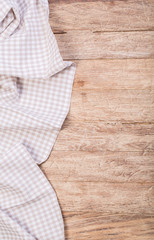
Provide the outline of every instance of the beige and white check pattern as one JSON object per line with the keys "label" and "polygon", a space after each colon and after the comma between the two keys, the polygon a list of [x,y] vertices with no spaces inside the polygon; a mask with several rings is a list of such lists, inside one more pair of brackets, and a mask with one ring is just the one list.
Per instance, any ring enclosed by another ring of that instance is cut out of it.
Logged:
{"label": "beige and white check pattern", "polygon": [[50,184],[38,166],[48,158],[62,125],[68,113],[70,105],[73,81],[76,67],[72,62],[63,61],[58,49],[57,43],[48,22],[49,14],[48,4],[47,0],[0,0],[0,240],[64,240],[64,226],[60,208],[55,193]]}

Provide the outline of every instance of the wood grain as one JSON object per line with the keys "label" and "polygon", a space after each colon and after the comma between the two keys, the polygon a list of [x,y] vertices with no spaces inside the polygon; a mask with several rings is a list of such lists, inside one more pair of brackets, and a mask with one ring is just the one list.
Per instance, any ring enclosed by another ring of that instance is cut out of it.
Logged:
{"label": "wood grain", "polygon": [[125,32],[92,32],[87,30],[83,31],[75,31],[73,30],[64,34],[56,34],[56,38],[58,42],[61,53],[64,59],[105,59],[113,59],[117,58],[121,59],[126,58],[154,58],[154,32],[150,31]]}
{"label": "wood grain", "polygon": [[154,34],[153,30],[154,14],[154,3],[150,0],[62,0],[49,0],[50,6],[50,23],[56,37],[63,59],[75,61],[77,67],[76,76],[74,82],[70,112],[58,137],[50,157],[41,167],[57,193],[65,222],[66,240],[151,240],[154,233],[153,229],[154,219],[153,190],[154,173],[153,169],[154,163],[154,106],[153,102],[154,94],[154,44]]}
{"label": "wood grain", "polygon": [[107,90],[116,89],[133,89],[137,90],[146,89],[154,89],[154,59],[111,59],[113,60],[107,59],[103,59],[101,60],[76,60],[75,62],[77,68],[74,83],[74,91],[89,90],[89,89],[98,90],[102,90],[109,89]]}
{"label": "wood grain", "polygon": [[93,211],[91,212],[63,212],[65,222],[66,234],[66,240],[74,240],[78,239],[83,240],[87,239],[94,240],[128,240],[132,239],[137,240],[151,240],[151,236],[154,234],[153,227],[154,218],[140,215],[137,216],[133,214],[122,215],[118,214],[112,215],[100,213]]}
{"label": "wood grain", "polygon": [[48,177],[51,182],[55,181],[78,182],[101,182],[124,183],[128,182],[142,183],[153,182],[154,178],[153,164],[154,154],[153,152],[115,152],[117,151],[110,152],[105,150],[105,152],[83,151],[62,151],[54,151],[53,152],[47,162],[43,163],[41,167],[44,172]]}
{"label": "wood grain", "polygon": [[105,151],[112,151],[110,152],[119,151],[138,151],[144,153],[148,151],[154,151],[154,125],[150,124],[125,124],[114,122],[110,122],[106,123],[102,122],[69,122],[71,123],[66,122],[63,127],[59,135],[54,147],[54,151],[87,151],[93,152],[100,151],[104,152]]}
{"label": "wood grain", "polygon": [[71,106],[70,112],[68,116],[68,119],[76,121],[108,121],[108,120],[112,121],[133,122],[146,122],[153,121],[154,117],[154,112],[153,99],[154,95],[153,91],[149,90],[110,90],[92,91],[94,90],[88,91],[80,91],[80,92],[73,90]]}
{"label": "wood grain", "polygon": [[142,215],[146,214],[151,216],[151,211],[153,204],[153,183],[115,183],[93,182],[82,182],[52,181],[52,184],[57,193],[58,198],[63,211],[77,211],[75,212],[81,211],[86,212],[84,211],[90,212],[94,210],[101,214],[101,212],[111,214],[138,214]]}
{"label": "wood grain", "polygon": [[65,32],[73,30],[79,30],[102,31],[124,31],[145,30],[149,30],[153,29],[154,15],[154,5],[153,1],[149,0],[144,0],[140,1],[136,0],[129,0],[125,1],[115,0],[92,1],[66,0],[60,1],[54,0],[50,0],[50,21],[52,28],[54,32]]}

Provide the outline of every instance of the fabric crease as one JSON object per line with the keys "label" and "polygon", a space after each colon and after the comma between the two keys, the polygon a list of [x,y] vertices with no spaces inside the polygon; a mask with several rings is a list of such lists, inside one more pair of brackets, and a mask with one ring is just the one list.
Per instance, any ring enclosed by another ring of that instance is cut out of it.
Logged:
{"label": "fabric crease", "polygon": [[65,240],[63,218],[56,194],[54,190],[39,167],[40,164],[47,160],[53,147],[59,132],[66,117],[69,111],[73,84],[76,67],[73,62],[63,61],[56,40],[49,23],[49,9],[47,0],[1,0],[0,3],[0,239],[5,240]]}

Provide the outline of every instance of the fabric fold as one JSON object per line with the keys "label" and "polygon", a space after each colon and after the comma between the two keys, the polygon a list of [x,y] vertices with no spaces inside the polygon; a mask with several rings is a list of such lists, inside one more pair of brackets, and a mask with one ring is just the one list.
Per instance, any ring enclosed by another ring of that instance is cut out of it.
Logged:
{"label": "fabric fold", "polygon": [[74,78],[76,67],[73,62],[63,61],[54,35],[50,27],[49,20],[48,0],[2,0],[0,3],[0,239],[7,240],[35,240],[64,240],[64,225],[61,210],[54,190],[40,169],[38,165],[47,160],[54,145],[57,137],[70,108],[71,97]]}
{"label": "fabric fold", "polygon": [[[18,224],[9,217],[5,212],[0,209],[0,239],[7,240],[35,240],[37,239],[33,237],[27,232]],[[5,237],[4,235],[5,232]]]}
{"label": "fabric fold", "polygon": [[20,23],[20,16],[18,8],[18,6],[15,0],[14,1],[8,0],[4,0],[0,2],[0,10],[1,8],[0,15],[0,38],[3,38],[10,37],[18,27]]}
{"label": "fabric fold", "polygon": [[[63,222],[60,209],[57,200],[56,195],[53,189],[48,181],[36,163],[32,158],[27,150],[23,145],[19,143],[11,148],[1,156],[0,163],[0,215],[3,219],[5,214],[5,225],[9,224],[21,230],[18,232],[22,235],[23,233],[30,234],[31,238],[38,239],[50,239],[59,240],[64,239],[64,235]],[[6,239],[2,237],[3,235],[3,225],[0,225],[0,235],[0,239]],[[13,238],[7,238],[7,240],[12,239]],[[7,218],[10,219],[7,223]],[[30,239],[26,238],[28,240]]]}
{"label": "fabric fold", "polygon": [[[13,76],[22,78],[39,79],[44,79],[48,78],[64,69],[72,64],[71,62],[64,62],[60,54],[56,40],[54,35],[50,27],[49,22],[47,10],[48,10],[48,5],[42,0],[16,0],[15,2],[10,0],[14,7],[10,7],[10,11],[11,17],[4,17],[4,23],[6,23],[8,18],[11,19],[8,25],[5,30],[0,33],[0,53],[2,57],[0,60],[0,74],[7,76]],[[5,6],[5,2],[8,0],[4,0],[4,9],[9,7],[7,5]]]}

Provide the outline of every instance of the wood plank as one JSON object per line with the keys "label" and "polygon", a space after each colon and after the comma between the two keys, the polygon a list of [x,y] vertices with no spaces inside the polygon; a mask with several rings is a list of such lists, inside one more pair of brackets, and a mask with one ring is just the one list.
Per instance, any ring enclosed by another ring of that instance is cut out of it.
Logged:
{"label": "wood plank", "polygon": [[84,182],[88,181],[95,182],[111,182],[115,183],[138,182],[145,183],[149,182],[153,182],[154,178],[154,174],[153,167],[154,163],[153,161],[154,157],[154,153],[124,152],[94,152],[72,151],[57,151],[59,152],[53,151],[49,159],[43,164],[42,164],[41,168],[47,176],[50,181],[67,181]]}
{"label": "wood plank", "polygon": [[62,57],[65,59],[100,59],[104,58],[107,59],[113,59],[117,58],[121,59],[126,58],[154,58],[154,32],[150,31],[126,32],[92,32],[87,30],[83,31],[75,30],[77,31],[71,31],[64,34],[56,34],[56,36]]}
{"label": "wood plank", "polygon": [[104,151],[137,151],[143,153],[149,151],[154,151],[154,125],[150,124],[123,124],[119,122],[108,123],[100,122],[72,122],[66,121],[59,135],[54,147],[54,150],[59,151],[88,151],[93,152],[98,151],[102,151],[102,155]]}
{"label": "wood plank", "polygon": [[111,214],[130,214],[147,215],[151,216],[153,212],[153,183],[113,183],[91,182],[76,182],[52,181],[51,185],[52,184],[57,193],[58,198],[63,211],[74,211],[76,212],[81,211],[86,212],[84,211],[90,212],[94,210],[101,214],[101,212]]}
{"label": "wood plank", "polygon": [[115,31],[148,30],[153,29],[154,15],[154,6],[153,1],[149,0],[141,0],[143,1],[133,0],[122,1],[116,0],[112,1],[106,0],[101,1],[69,0],[63,0],[59,1],[55,0],[50,0],[50,21],[52,28],[54,32],[62,32],[72,30],[72,29],[77,30],[105,31]]}
{"label": "wood plank", "polygon": [[72,121],[109,121],[136,122],[149,122],[154,120],[153,101],[154,96],[153,91],[149,90],[117,90],[85,91],[77,91],[73,90],[71,105],[70,111],[68,115],[68,119]]}
{"label": "wood plank", "polygon": [[98,90],[109,89],[148,89],[154,89],[154,60],[152,59],[107,59],[103,60],[76,60],[75,62],[77,67],[76,72],[74,83],[74,91],[81,90],[94,89]]}
{"label": "wood plank", "polygon": [[121,214],[113,215],[106,215],[102,213],[98,213],[93,211],[89,212],[78,212],[80,213],[72,212],[63,212],[64,217],[66,233],[66,239],[69,240],[77,240],[75,239],[85,240],[89,239],[94,240],[131,240],[129,239],[136,240],[151,240],[151,237],[154,232],[153,230],[154,218],[150,217],[142,216],[134,216],[134,214],[128,215],[119,215]]}
{"label": "wood plank", "polygon": [[[73,89],[71,109],[67,119],[59,135],[50,158],[41,166],[56,191],[62,208],[65,221],[67,240],[97,240],[151,240],[153,232],[153,221],[151,217],[154,212],[152,197],[153,167],[153,127],[150,123],[154,120],[153,107],[153,57],[153,33],[148,30],[153,30],[153,1],[149,0],[137,1],[130,0],[126,1],[68,0],[50,0],[50,23],[56,35],[62,56],[66,59],[76,59],[77,66],[77,71]],[[80,62],[77,59],[85,59]]]}

